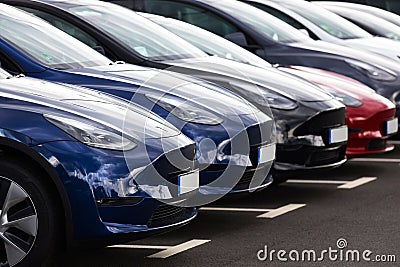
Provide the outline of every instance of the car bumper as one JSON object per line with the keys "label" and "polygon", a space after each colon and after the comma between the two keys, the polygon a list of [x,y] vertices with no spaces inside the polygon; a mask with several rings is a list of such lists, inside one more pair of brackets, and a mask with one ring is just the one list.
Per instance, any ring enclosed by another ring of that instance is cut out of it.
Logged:
{"label": "car bumper", "polygon": [[385,126],[387,122],[393,120],[395,116],[395,109],[388,109],[386,110],[381,110],[377,112],[372,116],[367,117],[365,116],[353,116],[349,115],[349,119],[346,120],[349,127],[349,139],[346,154],[350,157],[361,155],[365,155],[377,153],[382,153],[390,151],[394,149],[394,146],[387,143],[387,139],[394,134],[388,135],[385,131]]}
{"label": "car bumper", "polygon": [[[139,191],[122,196],[110,190],[118,185],[121,177],[127,177],[130,172],[126,165],[123,152],[102,150],[88,147],[79,142],[61,141],[52,142],[32,147],[53,166],[66,190],[73,220],[65,223],[72,225],[73,237],[66,237],[72,240],[71,244],[89,243],[93,241],[105,244],[109,244],[142,238],[179,227],[194,219],[197,213],[196,208],[184,207],[178,207],[167,205],[161,201],[151,196],[145,191]],[[163,209],[166,205],[171,211],[165,211],[163,215]],[[186,196],[189,197],[191,193]]]}

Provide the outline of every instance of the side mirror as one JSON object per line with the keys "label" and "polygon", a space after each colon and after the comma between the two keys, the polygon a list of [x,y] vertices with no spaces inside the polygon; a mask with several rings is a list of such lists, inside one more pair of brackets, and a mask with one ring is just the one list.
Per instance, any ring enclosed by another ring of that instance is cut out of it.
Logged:
{"label": "side mirror", "polygon": [[241,32],[234,32],[236,33],[232,33],[225,36],[224,38],[238,45],[243,47],[248,46],[248,43],[245,34]]}
{"label": "side mirror", "polygon": [[102,46],[98,45],[91,48],[102,54],[103,55],[107,54],[105,52],[105,50]]}
{"label": "side mirror", "polygon": [[298,29],[300,32],[309,37],[310,37],[309,32],[305,29]]}

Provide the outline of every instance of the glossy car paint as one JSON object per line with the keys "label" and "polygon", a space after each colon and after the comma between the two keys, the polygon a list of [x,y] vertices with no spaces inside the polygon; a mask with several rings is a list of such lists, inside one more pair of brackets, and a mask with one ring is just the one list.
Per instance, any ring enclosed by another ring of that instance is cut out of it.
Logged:
{"label": "glossy car paint", "polygon": [[[158,1],[155,10],[147,10],[147,3],[155,2],[151,0],[130,0],[122,3],[138,11],[153,13],[189,22],[186,17],[179,17],[178,10],[163,9],[172,3],[185,4],[189,7],[194,7],[205,11],[200,14],[207,14],[206,11],[222,20],[235,26],[240,32],[244,33],[248,44],[238,44],[273,64],[300,66],[304,66],[327,70],[350,77],[372,88],[381,95],[396,103],[396,117],[400,117],[400,98],[399,94],[400,82],[400,66],[398,62],[375,54],[321,41],[314,41],[302,34],[296,29],[261,10],[238,1],[230,0],[209,1],[205,0],[170,0]],[[385,71],[393,74],[393,80],[379,80],[349,63],[349,60]],[[283,41],[276,40],[262,30],[263,24],[273,28],[272,32],[276,30],[283,33],[291,40]],[[243,16],[251,17],[254,22],[245,21]],[[170,10],[168,14],[164,14],[166,10]]]}
{"label": "glossy car paint", "polygon": [[[17,6],[24,6],[26,11],[33,12],[32,8],[38,9],[57,16],[73,24],[83,31],[92,33],[97,40],[104,40],[100,45],[105,48],[105,52],[109,55],[113,53],[120,56],[114,57],[115,60],[124,60],[131,63],[162,68],[172,67],[173,71],[188,74],[220,84],[250,101],[265,113],[271,114],[267,103],[259,103],[260,99],[264,99],[263,91],[265,90],[292,100],[297,105],[287,111],[277,107],[272,108],[272,114],[277,122],[278,136],[282,135],[286,137],[278,138],[277,158],[275,167],[281,169],[299,169],[337,166],[345,162],[344,143],[326,146],[322,145],[316,146],[306,138],[298,138],[292,134],[295,129],[317,116],[325,116],[323,112],[332,113],[339,113],[327,121],[326,128],[333,128],[344,124],[344,114],[340,114],[343,108],[340,104],[311,84],[301,79],[285,74],[273,69],[266,70],[214,57],[209,57],[193,46],[191,55],[178,55],[176,60],[167,54],[163,54],[156,58],[146,57],[136,49],[134,43],[136,39],[141,39],[141,34],[151,31],[157,35],[153,46],[148,46],[146,50],[155,49],[160,42],[164,46],[172,41],[187,47],[191,45],[163,28],[128,10],[109,3],[97,1],[78,1],[58,2],[54,1],[38,2],[32,2],[20,1]],[[324,162],[315,162],[308,159],[316,152],[327,153],[337,153],[337,157]],[[98,17],[89,15],[97,12],[107,17],[107,25],[96,23]],[[118,29],[124,27],[124,34],[129,40],[112,34],[114,29]],[[48,20],[57,26],[54,20],[42,13],[34,13]],[[301,153],[293,153],[294,143],[301,150],[308,150]],[[319,128],[317,136],[325,135],[326,129]],[[113,43],[106,43],[108,39],[113,39]],[[112,23],[112,28],[106,27]]]}
{"label": "glossy car paint", "polygon": [[[352,156],[385,152],[393,150],[395,146],[386,144],[387,135],[384,130],[384,126],[386,122],[394,119],[395,111],[395,105],[388,100],[377,94],[373,90],[362,84],[350,78],[331,72],[305,67],[280,67],[277,69],[299,76],[324,88],[329,88],[329,92],[333,92],[333,94],[349,96],[363,103],[358,107],[346,106],[346,123],[349,128],[349,140],[346,151],[347,156]],[[141,13],[141,15],[148,18],[176,34],[182,38],[198,47],[208,54],[225,58],[244,63],[269,69],[272,67],[269,63],[246,50],[210,32],[204,30],[196,26],[177,20],[156,15]],[[382,140],[380,147],[375,147],[371,149],[371,142],[378,142]]]}
{"label": "glossy car paint", "polygon": [[340,96],[342,94],[349,96],[359,101],[363,104],[358,107],[346,106],[346,124],[349,128],[349,139],[346,152],[347,156],[352,157],[362,155],[386,152],[393,150],[394,146],[387,143],[387,140],[390,136],[385,131],[386,122],[394,119],[395,113],[395,107],[393,103],[379,95],[374,91],[368,87],[350,78],[337,74],[322,70],[303,67],[283,67],[278,69],[300,76],[315,83],[323,88],[333,91]]}
{"label": "glossy car paint", "polygon": [[327,1],[321,2],[323,1],[313,1],[313,3],[320,5],[323,7],[335,6],[342,7],[354,10],[362,11],[388,21],[400,27],[400,17],[399,15],[383,9],[376,7],[373,6],[360,4],[352,3],[341,2]]}
{"label": "glossy car paint", "polygon": [[[96,240],[98,245],[141,238],[186,224],[196,216],[195,208],[181,208],[183,212],[166,220],[151,224],[151,218],[156,210],[166,205],[161,202],[162,197],[151,194],[149,190],[127,183],[133,179],[143,179],[149,182],[149,186],[159,186],[151,183],[152,167],[166,170],[162,174],[168,181],[172,165],[161,157],[166,154],[177,156],[184,150],[193,158],[180,166],[186,167],[178,171],[186,173],[194,169],[195,144],[169,123],[152,113],[140,107],[88,89],[52,83],[25,77],[16,78],[9,75],[0,74],[0,149],[3,154],[12,153],[31,159],[24,164],[35,163],[43,168],[52,179],[48,179],[49,184],[54,184],[63,203],[62,212],[64,216],[66,230],[65,235],[69,245]],[[92,147],[80,142],[47,120],[43,115],[51,115],[81,121],[100,128],[122,132],[122,125],[128,109],[135,119],[125,121],[131,130],[129,136],[135,140],[136,148],[126,152]],[[126,161],[139,168],[146,167],[135,177],[131,176]],[[162,190],[174,196],[175,189],[165,184]],[[115,204],[107,205],[101,203],[112,203],[106,200],[113,200]],[[164,146],[164,150],[160,145],[160,141]]]}
{"label": "glossy car paint", "polygon": [[[297,25],[302,25],[304,29],[308,31],[315,40],[320,40],[332,43],[379,54],[390,58],[397,61],[399,60],[400,50],[394,42],[395,41],[380,37],[375,37],[356,25],[341,17],[317,5],[301,0],[242,0],[245,2],[253,5],[258,4],[257,7],[261,9],[268,7],[279,11],[290,17],[292,21],[288,23],[292,25],[296,25],[292,22],[295,21]],[[350,37],[346,36],[339,37],[340,33],[334,32],[339,27],[346,30],[350,33]],[[325,23],[323,22],[329,19],[331,24]],[[314,17],[311,19],[307,16]]]}
{"label": "glossy car paint", "polygon": [[[229,164],[250,172],[256,170],[263,175],[262,181],[251,189],[263,189],[272,182],[272,177],[268,176],[268,171],[273,162],[269,161],[263,164],[259,164],[254,160],[243,163],[239,159],[252,157],[251,153],[257,153],[258,148],[265,145],[274,145],[275,141],[272,132],[274,128],[273,120],[246,101],[220,87],[213,84],[186,76],[127,64],[114,63],[70,36],[58,30],[47,23],[29,14],[2,4],[0,12],[4,23],[13,23],[13,30],[17,27],[24,27],[24,35],[19,33],[5,31],[0,33],[0,50],[3,55],[1,59],[4,68],[19,70],[28,76],[47,80],[79,85],[103,91],[122,98],[133,101],[143,107],[151,110],[169,121],[198,144],[196,165],[203,170],[200,174],[201,184],[200,192],[205,195],[213,194],[220,196],[228,192],[240,179],[240,175],[229,177],[229,181],[219,186],[205,186],[220,176]],[[172,98],[174,101],[190,103],[196,107],[222,119],[222,123],[214,125],[203,124],[184,121],[172,115],[160,106],[148,99],[147,94]],[[60,48],[67,57],[87,58],[86,62],[76,62],[65,64],[57,64],[53,68],[50,63],[61,58],[40,54],[38,58],[28,54],[23,48],[32,45],[31,38],[37,38],[41,40],[34,43],[47,42],[42,44],[40,50],[53,51]],[[218,152],[218,146],[228,143],[239,148],[242,154],[230,155],[230,151]],[[200,146],[201,141],[210,139],[216,146]],[[238,140],[245,135],[252,136],[249,144]],[[232,192],[250,191],[249,187]],[[14,40],[5,40],[5,34]],[[229,106],[224,106],[220,103],[229,103]],[[222,153],[222,157],[217,157],[217,153]],[[56,42],[62,40],[63,45]]]}
{"label": "glossy car paint", "polygon": [[321,6],[332,12],[350,21],[366,31],[373,35],[390,39],[397,41],[400,41],[400,27],[386,20],[365,12],[350,9],[341,7],[329,6]]}

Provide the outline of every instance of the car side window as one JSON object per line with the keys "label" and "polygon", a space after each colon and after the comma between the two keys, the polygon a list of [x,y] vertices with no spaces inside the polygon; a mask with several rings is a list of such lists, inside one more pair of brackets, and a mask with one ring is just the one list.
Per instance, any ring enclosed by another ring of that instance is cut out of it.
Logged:
{"label": "car side window", "polygon": [[285,22],[295,28],[300,30],[301,29],[307,30],[309,36],[315,40],[319,39],[314,33],[310,31],[302,24],[293,18],[282,12],[274,8],[257,3],[253,2],[250,4],[260,9],[281,20]]}
{"label": "car side window", "polygon": [[93,48],[99,46],[99,42],[93,37],[79,28],[61,18],[55,16],[46,12],[26,7],[18,7],[23,10],[37,16],[48,22],[59,29],[65,32],[84,43],[89,46]]}
{"label": "car side window", "polygon": [[184,21],[202,28],[221,36],[225,36],[234,33],[241,31],[237,27],[222,18],[211,12],[203,9],[199,7],[193,6],[187,3],[177,2],[165,0],[145,0],[144,3],[144,11],[146,12],[160,15],[173,18]]}
{"label": "car side window", "polygon": [[21,68],[14,62],[11,60],[6,56],[1,53],[0,54],[0,67],[5,70],[9,72],[10,74],[15,75],[21,74],[22,72]]}

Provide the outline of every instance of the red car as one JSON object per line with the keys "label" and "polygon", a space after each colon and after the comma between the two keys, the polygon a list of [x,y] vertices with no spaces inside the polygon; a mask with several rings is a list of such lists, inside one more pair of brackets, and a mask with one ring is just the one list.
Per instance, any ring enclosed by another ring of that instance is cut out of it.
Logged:
{"label": "red car", "polygon": [[386,152],[393,150],[395,146],[387,144],[387,138],[398,132],[398,122],[395,118],[395,105],[387,99],[379,95],[374,91],[365,85],[345,76],[323,70],[305,67],[291,66],[293,67],[279,67],[280,70],[297,75],[320,86],[322,88],[328,91],[340,100],[346,105],[346,123],[349,129],[349,139],[346,153],[348,157],[377,153]]}

